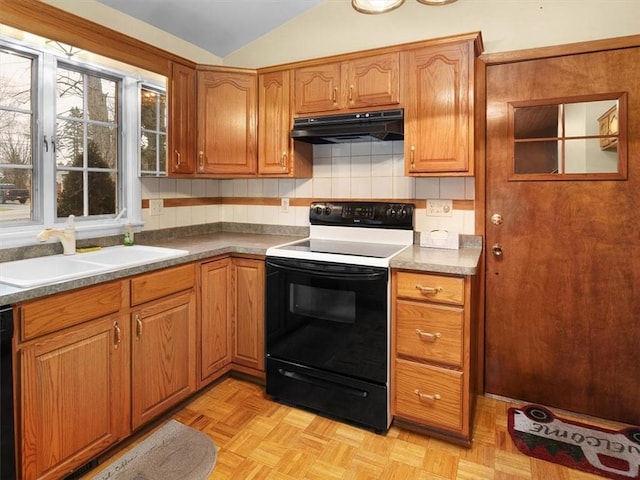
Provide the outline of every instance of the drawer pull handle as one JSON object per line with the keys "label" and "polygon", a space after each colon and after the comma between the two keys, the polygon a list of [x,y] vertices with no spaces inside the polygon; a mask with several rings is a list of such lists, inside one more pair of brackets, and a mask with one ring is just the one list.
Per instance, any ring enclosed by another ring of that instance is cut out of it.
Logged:
{"label": "drawer pull handle", "polygon": [[417,390],[416,388],[415,393],[418,397],[420,401],[431,404],[435,404],[436,400],[442,399],[440,398],[442,397],[438,394],[431,395],[423,393],[418,389]]}
{"label": "drawer pull handle", "polygon": [[142,327],[143,325],[139,315],[137,315],[135,316],[136,326],[136,339],[139,340],[142,334]]}
{"label": "drawer pull handle", "polygon": [[415,332],[419,335],[420,339],[425,341],[434,342],[442,336],[441,333],[433,333],[425,332],[418,328]]}
{"label": "drawer pull handle", "polygon": [[114,348],[118,348],[121,342],[121,330],[119,326],[117,321],[113,323],[114,331]]}
{"label": "drawer pull handle", "polygon": [[422,294],[428,295],[435,294],[442,292],[444,290],[443,287],[433,287],[418,285],[417,284],[415,288],[419,290]]}

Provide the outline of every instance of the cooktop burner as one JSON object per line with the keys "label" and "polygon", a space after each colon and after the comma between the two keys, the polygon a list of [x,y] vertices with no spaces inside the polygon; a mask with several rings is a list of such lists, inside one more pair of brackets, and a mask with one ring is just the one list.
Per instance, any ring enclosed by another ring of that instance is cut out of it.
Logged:
{"label": "cooktop burner", "polygon": [[308,238],[267,249],[267,256],[361,265],[388,267],[390,258],[413,243],[413,204],[378,202],[313,202],[310,207],[310,234]]}

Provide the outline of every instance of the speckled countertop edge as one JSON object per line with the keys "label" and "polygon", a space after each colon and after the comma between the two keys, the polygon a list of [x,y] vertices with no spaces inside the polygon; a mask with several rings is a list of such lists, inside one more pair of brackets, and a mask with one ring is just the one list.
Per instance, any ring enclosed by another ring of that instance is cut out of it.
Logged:
{"label": "speckled countertop edge", "polygon": [[[49,295],[136,275],[155,270],[232,253],[239,254],[264,255],[268,248],[308,236],[308,229],[304,227],[278,228],[270,228],[261,225],[238,227],[231,223],[209,229],[155,231],[136,235],[136,243],[140,244],[187,250],[188,254],[182,256],[91,275],[54,284],[23,289],[0,283],[0,305],[8,305]],[[414,244],[392,258],[390,264],[391,268],[460,275],[475,275],[482,248],[480,236],[461,236],[461,249],[451,250],[424,248]],[[112,241],[93,242],[88,242],[105,246],[117,244]]]}

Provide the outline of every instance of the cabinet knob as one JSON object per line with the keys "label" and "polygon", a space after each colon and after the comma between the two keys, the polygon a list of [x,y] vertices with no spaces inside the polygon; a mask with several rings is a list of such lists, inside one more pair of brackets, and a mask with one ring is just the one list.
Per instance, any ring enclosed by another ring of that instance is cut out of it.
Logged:
{"label": "cabinet knob", "polygon": [[415,152],[416,148],[415,145],[411,145],[410,150],[410,160],[412,170],[414,167],[415,169]]}
{"label": "cabinet knob", "polygon": [[177,150],[175,150],[176,160],[176,165],[174,166],[179,167],[181,164],[181,155],[179,151]]}
{"label": "cabinet knob", "polygon": [[287,152],[283,152],[281,158],[281,166],[283,170],[286,170],[287,162],[286,163],[287,156]]}
{"label": "cabinet knob", "polygon": [[136,326],[136,339],[139,340],[142,334],[142,329],[143,325],[139,315],[137,315],[135,316]]}

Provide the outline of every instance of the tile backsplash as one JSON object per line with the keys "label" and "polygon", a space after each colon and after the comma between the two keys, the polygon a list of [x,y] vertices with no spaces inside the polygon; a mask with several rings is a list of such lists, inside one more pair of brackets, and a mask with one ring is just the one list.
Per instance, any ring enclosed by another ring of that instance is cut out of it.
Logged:
{"label": "tile backsplash", "polygon": [[[424,200],[429,199],[474,200],[474,177],[434,177],[424,178],[408,177],[404,175],[404,141],[384,142],[363,142],[329,145],[313,145],[313,179],[192,179],[142,178],[142,199],[188,198],[193,197],[222,197],[228,200],[234,197],[251,198],[373,199]],[[308,207],[291,206],[286,213],[277,205],[266,205],[259,201],[242,204],[228,201],[220,205],[202,205],[162,208],[159,215],[150,215],[149,209],[143,210],[144,230],[151,230],[193,225],[223,221],[228,222],[304,226],[308,226]],[[474,234],[474,210],[453,210],[451,217],[428,217],[425,208],[417,208],[415,215],[415,231],[429,231],[435,229],[445,229],[466,234]]]}

